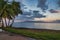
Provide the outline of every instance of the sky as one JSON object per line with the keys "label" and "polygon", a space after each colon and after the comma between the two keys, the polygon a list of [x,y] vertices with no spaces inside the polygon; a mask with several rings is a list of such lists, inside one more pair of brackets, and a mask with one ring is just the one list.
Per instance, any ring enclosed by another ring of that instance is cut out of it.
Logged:
{"label": "sky", "polygon": [[[60,20],[60,6],[58,5],[58,1],[60,0],[15,0],[21,2],[21,8],[23,12],[23,15],[18,15],[20,16],[15,19],[22,19],[23,18],[25,20],[30,20],[41,21],[45,21],[50,22],[51,21]],[[11,1],[12,0],[10,0],[10,1]],[[59,1],[59,3],[60,3],[60,2]],[[38,17],[37,18],[37,16],[38,16]],[[44,16],[45,16],[45,17],[44,18]]]}

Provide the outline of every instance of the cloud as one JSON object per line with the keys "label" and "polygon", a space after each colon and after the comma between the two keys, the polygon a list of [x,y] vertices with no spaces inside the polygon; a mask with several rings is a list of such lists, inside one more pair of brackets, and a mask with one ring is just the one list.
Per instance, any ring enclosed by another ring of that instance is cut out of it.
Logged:
{"label": "cloud", "polygon": [[39,13],[39,11],[33,11],[34,16],[32,17],[37,18],[42,18],[47,16],[44,15]]}
{"label": "cloud", "polygon": [[47,7],[46,2],[48,0],[38,0],[38,4],[37,7],[39,7],[43,10],[44,10],[48,9],[48,5]]}
{"label": "cloud", "polygon": [[49,9],[51,10],[48,10],[52,13],[60,13],[60,10]]}
{"label": "cloud", "polygon": [[60,8],[60,0],[58,0],[58,2],[57,3]]}
{"label": "cloud", "polygon": [[31,15],[31,12],[25,12],[27,11],[23,12],[23,15]]}
{"label": "cloud", "polygon": [[60,17],[59,19],[60,15],[58,12],[58,14],[56,13],[50,14],[52,13],[46,13],[46,17],[44,18],[40,18],[40,20],[45,21],[52,22],[50,21],[60,20]]}
{"label": "cloud", "polygon": [[53,9],[48,10],[52,13],[58,13],[58,11]]}
{"label": "cloud", "polygon": [[[59,16],[60,17],[60,10],[55,9],[56,8],[55,2],[53,1],[52,2],[49,1],[51,3],[47,4],[46,2],[47,2],[47,0],[38,0],[38,3],[37,6],[35,5],[36,4],[36,2],[34,2],[34,0],[32,0],[32,1],[31,0],[24,0],[21,2],[22,3],[23,15],[19,16],[19,18],[18,18],[19,20],[42,20],[42,21],[54,21],[54,20],[60,20]],[[45,10],[47,11],[47,9],[50,10],[47,12],[46,13],[42,12],[42,10],[44,11]],[[48,5],[50,8],[48,9]],[[26,1],[24,2],[24,1]],[[30,1],[31,1],[31,2]],[[33,2],[32,1],[33,1]],[[31,2],[32,2],[32,3]],[[34,3],[33,2],[34,2]],[[54,5],[53,5],[54,4]],[[60,4],[59,4],[60,5]],[[32,5],[32,6],[31,5]],[[32,16],[31,16],[32,15]]]}

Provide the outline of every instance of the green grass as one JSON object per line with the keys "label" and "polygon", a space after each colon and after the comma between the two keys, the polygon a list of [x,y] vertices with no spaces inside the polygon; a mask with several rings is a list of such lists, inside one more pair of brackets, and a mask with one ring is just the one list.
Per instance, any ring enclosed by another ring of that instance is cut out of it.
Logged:
{"label": "green grass", "polygon": [[34,38],[38,40],[38,39],[47,40],[60,40],[60,32],[58,33],[53,33],[45,31],[44,33],[44,31],[40,32],[33,32],[26,30],[20,30],[22,29],[18,30],[13,28],[2,28],[5,30],[9,32],[14,33],[21,35],[23,35],[29,37]]}

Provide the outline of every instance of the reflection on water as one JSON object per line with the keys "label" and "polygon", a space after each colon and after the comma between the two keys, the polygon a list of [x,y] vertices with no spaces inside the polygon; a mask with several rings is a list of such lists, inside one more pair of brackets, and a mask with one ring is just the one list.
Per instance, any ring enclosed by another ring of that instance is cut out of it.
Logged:
{"label": "reflection on water", "polygon": [[19,23],[14,23],[13,26],[16,27],[28,28],[32,28],[41,29],[51,29],[56,30],[60,30],[60,23],[33,23],[29,22],[31,23],[27,22],[17,22]]}
{"label": "reflection on water", "polygon": [[49,29],[53,29],[60,30],[60,24],[58,23],[35,23],[35,28],[40,28]]}

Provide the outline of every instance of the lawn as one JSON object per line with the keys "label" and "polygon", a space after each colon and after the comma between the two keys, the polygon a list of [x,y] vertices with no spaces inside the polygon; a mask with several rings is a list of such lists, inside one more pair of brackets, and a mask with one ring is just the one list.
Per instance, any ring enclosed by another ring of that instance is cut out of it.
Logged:
{"label": "lawn", "polygon": [[60,40],[60,32],[54,32],[48,31],[44,31],[36,32],[38,31],[35,32],[27,29],[25,30],[26,29],[21,29],[9,28],[3,28],[4,30],[9,32],[21,35],[29,37],[34,38],[38,40],[41,40],[39,39],[44,40]]}

